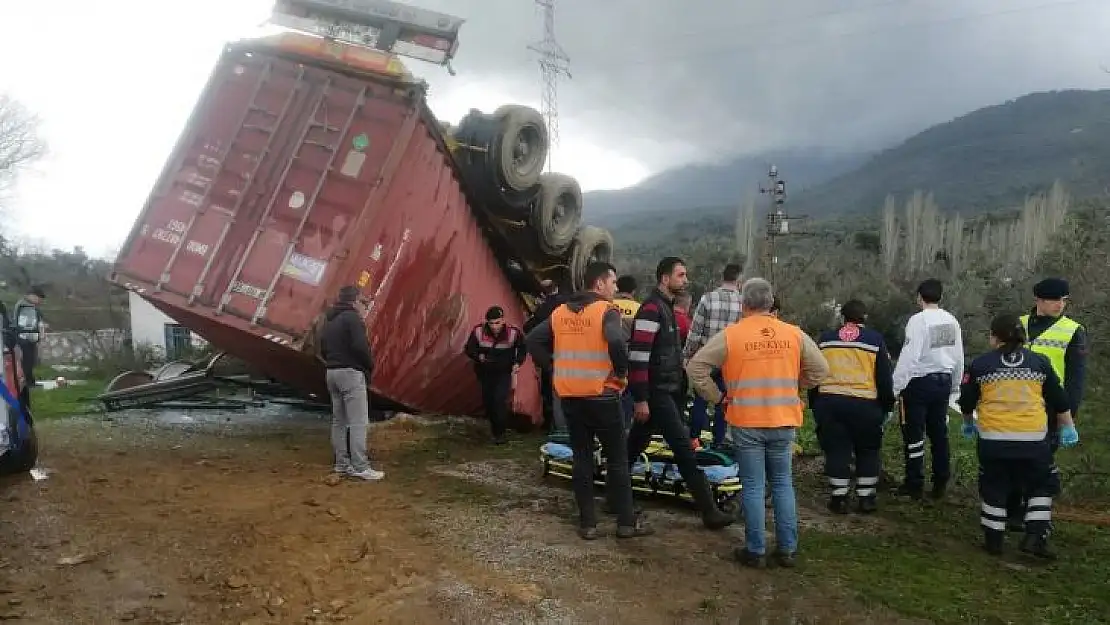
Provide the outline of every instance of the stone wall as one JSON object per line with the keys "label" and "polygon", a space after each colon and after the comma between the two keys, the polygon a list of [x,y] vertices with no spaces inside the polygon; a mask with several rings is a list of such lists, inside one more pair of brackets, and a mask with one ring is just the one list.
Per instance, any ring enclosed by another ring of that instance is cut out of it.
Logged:
{"label": "stone wall", "polygon": [[39,363],[50,365],[63,364],[74,364],[85,360],[92,354],[104,354],[119,350],[125,337],[124,331],[117,329],[105,329],[96,331],[77,331],[47,332],[39,344]]}

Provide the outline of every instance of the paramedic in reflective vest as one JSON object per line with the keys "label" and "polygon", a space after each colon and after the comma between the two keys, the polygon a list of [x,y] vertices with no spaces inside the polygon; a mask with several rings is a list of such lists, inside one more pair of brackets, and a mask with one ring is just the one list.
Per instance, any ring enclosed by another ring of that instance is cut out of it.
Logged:
{"label": "paramedic in reflective vest", "polygon": [[[1086,332],[1082,326],[1063,314],[1070,294],[1068,281],[1057,278],[1048,278],[1037,283],[1033,288],[1035,308],[1021,319],[1029,349],[1046,357],[1051,365],[1068,397],[1072,419],[1076,420],[1083,397],[1086,370],[1087,350]],[[1007,502],[1011,515],[1008,528],[1013,531],[1023,531],[1021,511],[1024,499],[1021,492],[1015,488]],[[1058,443],[1054,423],[1055,415],[1049,412],[1049,439],[1054,453]],[[1058,473],[1054,465],[1054,485],[1059,488]]]}
{"label": "paramedic in reflective vest", "polygon": [[631,336],[633,320],[639,309],[640,304],[635,295],[638,285],[634,277],[629,275],[625,275],[618,278],[616,284],[617,292],[614,297],[613,302],[617,307],[621,315],[622,324],[626,330],[626,333],[629,339]]}
{"label": "paramedic in reflective vest", "polygon": [[1054,488],[1052,474],[1052,456],[1049,427],[1056,427],[1061,444],[1068,447],[1077,444],[1079,440],[1069,409],[1069,402],[1048,359],[1023,347],[1025,330],[1016,315],[1002,315],[992,320],[990,342],[994,350],[974,360],[963,380],[959,402],[964,421],[962,434],[970,439],[978,432],[979,488],[982,501],[980,521],[984,531],[985,549],[993,555],[1001,554],[1008,515],[1007,497],[1014,485],[1020,485],[1029,496],[1024,514],[1024,536],[1020,544],[1021,551],[1047,560],[1056,557],[1047,547]]}
{"label": "paramedic in reflective vest", "polygon": [[629,460],[634,461],[643,454],[655,433],[661,433],[671,451],[686,488],[701,512],[703,524],[707,529],[720,530],[736,520],[719,509],[711,487],[703,471],[699,468],[688,430],[681,417],[686,400],[683,390],[684,375],[681,343],[672,303],[687,287],[687,270],[683,261],[676,257],[666,257],[658,263],[656,271],[657,286],[640,307],[635,317],[632,339],[629,348],[630,367],[629,386],[634,402],[634,420],[628,436]]}
{"label": "paramedic in reflective vest", "polygon": [[880,473],[884,415],[893,409],[895,402],[891,362],[881,333],[863,325],[866,319],[866,307],[860,300],[849,300],[840,308],[844,323],[839,329],[826,331],[819,337],[818,345],[829,364],[829,374],[821,384],[810,391],[810,405],[816,418],[818,439],[825,456],[825,471],[830,487],[829,511],[843,515],[848,512],[853,460],[856,468],[855,491],[857,507],[860,513],[876,512],[876,496]]}
{"label": "paramedic in reflective vest", "polygon": [[900,418],[905,462],[905,480],[898,491],[899,495],[921,500],[924,488],[924,463],[926,436],[932,453],[932,497],[937,500],[944,496],[950,476],[950,452],[948,436],[948,412],[950,404],[958,393],[964,365],[962,333],[959,322],[949,313],[939,307],[943,292],[943,284],[937,279],[926,279],[917,288],[917,302],[922,310],[911,317],[906,325],[904,342],[895,367],[893,377],[894,392],[901,400]]}
{"label": "paramedic in reflective vest", "polygon": [[599,538],[594,498],[594,440],[598,439],[607,462],[606,475],[608,499],[617,515],[617,538],[629,538],[648,535],[652,530],[640,524],[635,512],[627,456],[625,432],[620,406],[620,395],[627,385],[628,360],[626,343],[621,327],[619,309],[611,302],[616,286],[616,274],[612,265],[604,262],[592,262],[585,268],[584,281],[589,290],[574,295],[527,335],[526,342],[535,362],[542,366],[552,366],[555,391],[561,399],[567,422],[573,454],[573,488],[579,512],[579,535],[585,540]]}
{"label": "paramedic in reflective vest", "polygon": [[485,322],[474,327],[465,346],[465,353],[473,361],[481,387],[482,399],[495,444],[502,444],[506,441],[505,436],[508,418],[510,397],[513,385],[513,379],[527,356],[522,332],[517,328],[505,323],[503,308],[493,305],[486,311]]}
{"label": "paramedic in reflective vest", "polygon": [[[776,558],[780,566],[794,566],[798,546],[798,522],[792,476],[792,450],[796,429],[803,423],[803,408],[798,388],[809,388],[823,381],[828,373],[828,363],[813,340],[797,327],[776,318],[769,313],[774,301],[771,284],[760,278],[751,278],[741,288],[742,319],[715,335],[690,360],[687,369],[694,391],[714,405],[724,401],[726,419],[739,468],[742,506],[745,523],[745,544],[736,548],[733,555],[745,566],[761,568],[766,565],[764,486],[769,482],[774,513],[776,541]],[[727,391],[723,395],[710,375],[715,368],[721,370]]]}
{"label": "paramedic in reflective vest", "polygon": [[[625,274],[617,279],[616,286],[617,292],[614,298],[613,302],[620,311],[622,324],[625,334],[626,341],[631,339],[633,320],[639,310],[640,304],[635,296],[638,285],[634,277]],[[626,429],[631,427],[634,409],[634,403],[630,392],[627,388],[621,398],[622,409],[625,420]]]}

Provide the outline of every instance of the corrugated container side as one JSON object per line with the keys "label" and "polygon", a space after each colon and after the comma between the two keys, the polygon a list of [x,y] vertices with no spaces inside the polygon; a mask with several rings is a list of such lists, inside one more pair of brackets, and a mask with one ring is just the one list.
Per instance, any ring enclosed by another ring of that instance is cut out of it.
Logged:
{"label": "corrugated container side", "polygon": [[[142,290],[145,297],[219,346],[289,383],[319,391],[322,378],[319,364],[295,348],[342,284],[356,284],[375,299],[367,320],[377,363],[372,389],[386,398],[426,411],[475,412],[480,404],[476,379],[461,351],[468,333],[490,304],[505,306],[511,323],[522,324],[524,315],[468,204],[419,92],[401,84],[349,75],[273,53],[230,47],[220,61],[194,115],[117,262],[117,281]],[[529,366],[520,377],[515,410],[536,418],[539,402],[535,375]]]}

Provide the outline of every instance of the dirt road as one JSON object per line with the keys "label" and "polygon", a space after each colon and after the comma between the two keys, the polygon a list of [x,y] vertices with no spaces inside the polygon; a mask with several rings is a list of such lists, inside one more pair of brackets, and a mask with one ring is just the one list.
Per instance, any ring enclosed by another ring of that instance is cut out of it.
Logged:
{"label": "dirt road", "polygon": [[[330,479],[326,430],[320,416],[279,414],[252,424],[243,417],[196,416],[203,422],[136,413],[113,418],[58,420],[40,425],[44,449],[40,465],[52,472],[46,480],[22,479],[0,483],[0,620],[40,624],[169,623],[635,623],[900,623],[898,616],[858,606],[830,580],[819,584],[795,571],[747,571],[726,558],[739,529],[715,535],[702,530],[691,510],[662,504],[648,510],[658,535],[638,541],[582,543],[573,532],[573,507],[567,486],[538,478],[536,439],[518,440],[506,448],[487,449],[481,431],[463,420],[432,423],[405,417],[374,427],[371,444],[388,477],[371,485]],[[806,513],[806,523],[824,523],[818,514]]]}

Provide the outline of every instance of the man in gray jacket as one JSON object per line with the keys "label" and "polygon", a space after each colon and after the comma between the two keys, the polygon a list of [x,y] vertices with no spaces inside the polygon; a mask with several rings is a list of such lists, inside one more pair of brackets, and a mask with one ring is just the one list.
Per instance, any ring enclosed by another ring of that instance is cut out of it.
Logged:
{"label": "man in gray jacket", "polygon": [[373,368],[373,363],[365,325],[363,321],[369,303],[353,285],[340,288],[337,303],[326,313],[326,323],[321,336],[320,353],[327,366],[326,380],[331,399],[333,415],[331,437],[335,461],[334,470],[341,475],[369,481],[381,480],[385,473],[371,468],[367,455],[367,439],[369,420],[369,401],[368,388]]}

